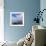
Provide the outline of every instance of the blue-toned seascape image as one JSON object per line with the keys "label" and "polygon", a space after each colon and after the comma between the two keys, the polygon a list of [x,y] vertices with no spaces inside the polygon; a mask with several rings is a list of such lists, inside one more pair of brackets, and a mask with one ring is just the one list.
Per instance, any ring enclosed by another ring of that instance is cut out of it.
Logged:
{"label": "blue-toned seascape image", "polygon": [[12,25],[22,25],[23,23],[23,16],[19,13],[14,13],[11,15],[11,19]]}

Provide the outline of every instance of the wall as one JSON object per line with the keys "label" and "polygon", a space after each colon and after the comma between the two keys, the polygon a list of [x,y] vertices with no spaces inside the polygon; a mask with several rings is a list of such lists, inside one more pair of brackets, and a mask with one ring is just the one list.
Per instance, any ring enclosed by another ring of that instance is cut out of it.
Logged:
{"label": "wall", "polygon": [[[3,7],[4,5],[3,5],[3,0],[0,0],[0,42],[3,42],[4,41],[4,8]],[[0,43],[1,44],[1,43]],[[1,45],[0,45],[1,46]]]}
{"label": "wall", "polygon": [[[41,11],[44,9],[46,9],[46,0],[40,0],[40,7]],[[46,11],[44,11],[42,17],[43,17],[43,21],[44,22],[40,21],[40,25],[45,26],[46,28],[46,19],[45,21],[46,17]]]}
{"label": "wall", "polygon": [[[38,15],[34,14],[40,10],[40,0],[4,0],[4,36],[5,40],[10,41],[17,41],[21,38],[25,36],[32,28],[32,21],[34,18],[35,17]],[[20,27],[16,27],[18,26],[14,27],[15,26],[12,27],[9,25],[10,21],[9,22],[10,18],[10,12],[13,11],[18,12],[18,11],[20,12],[24,12],[24,26],[22,27],[23,26]]]}

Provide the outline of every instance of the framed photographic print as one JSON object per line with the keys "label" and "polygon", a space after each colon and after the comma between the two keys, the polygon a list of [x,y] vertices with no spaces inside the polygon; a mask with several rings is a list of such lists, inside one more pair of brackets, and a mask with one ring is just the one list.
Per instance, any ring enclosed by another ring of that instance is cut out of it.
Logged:
{"label": "framed photographic print", "polygon": [[10,26],[24,26],[24,12],[10,12]]}

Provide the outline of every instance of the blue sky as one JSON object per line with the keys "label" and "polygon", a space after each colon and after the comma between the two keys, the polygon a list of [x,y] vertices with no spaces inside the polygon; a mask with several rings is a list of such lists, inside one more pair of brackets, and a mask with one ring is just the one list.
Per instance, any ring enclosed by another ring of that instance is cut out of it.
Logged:
{"label": "blue sky", "polygon": [[23,17],[22,15],[17,14],[13,14],[12,17],[12,21],[15,22],[22,21]]}

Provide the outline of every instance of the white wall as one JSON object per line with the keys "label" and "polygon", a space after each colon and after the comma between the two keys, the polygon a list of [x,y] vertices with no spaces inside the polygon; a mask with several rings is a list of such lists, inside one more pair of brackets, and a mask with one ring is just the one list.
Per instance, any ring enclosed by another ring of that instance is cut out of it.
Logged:
{"label": "white wall", "polygon": [[3,42],[4,40],[4,11],[3,7],[4,5],[3,0],[0,0],[0,42]]}
{"label": "white wall", "polygon": [[[46,9],[46,0],[40,0],[40,7],[41,11],[44,9]],[[44,11],[42,16],[44,20],[42,21],[44,22],[40,21],[40,23],[41,25],[46,27],[46,11]]]}

